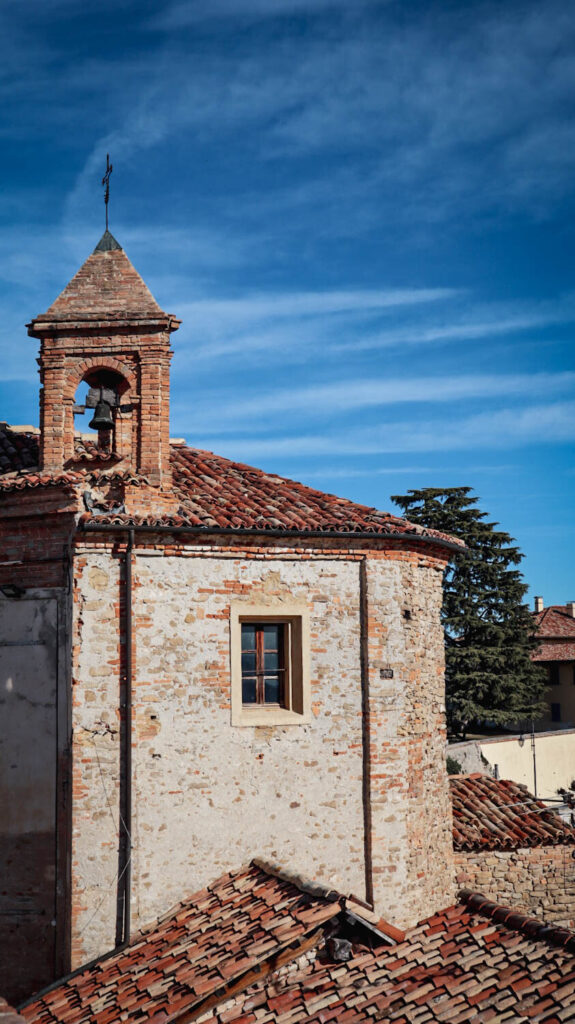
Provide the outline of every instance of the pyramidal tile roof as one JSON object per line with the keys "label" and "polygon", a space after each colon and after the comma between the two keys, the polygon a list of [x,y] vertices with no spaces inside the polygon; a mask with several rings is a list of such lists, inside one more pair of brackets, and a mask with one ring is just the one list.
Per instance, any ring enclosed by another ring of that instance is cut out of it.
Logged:
{"label": "pyramidal tile roof", "polygon": [[118,318],[124,316],[130,318],[144,319],[151,316],[165,315],[120,245],[107,230],[92,253],[47,311],[35,320],[40,321],[82,320]]}

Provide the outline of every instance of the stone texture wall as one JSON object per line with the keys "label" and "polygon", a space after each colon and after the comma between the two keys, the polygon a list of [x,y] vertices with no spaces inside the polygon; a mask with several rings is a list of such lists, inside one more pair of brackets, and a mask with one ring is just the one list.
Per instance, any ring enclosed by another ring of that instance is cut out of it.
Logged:
{"label": "stone texture wall", "polygon": [[[376,904],[383,917],[404,928],[452,899],[451,812],[444,764],[443,697],[443,649],[439,619],[442,561],[398,551],[374,552],[330,544],[330,549],[248,544],[239,549],[228,542],[168,549],[160,542],[134,554],[133,569],[134,714],[133,767],[133,926],[148,922],[182,897],[257,855],[277,861],[340,890],[366,897],[372,857]],[[119,714],[123,657],[122,559],[96,540],[81,545],[76,558],[74,701],[73,958],[74,965],[113,946],[118,862],[118,805],[121,768]],[[308,725],[232,727],[230,721],[230,602],[305,602],[310,613],[312,722]],[[371,760],[369,787],[364,787],[365,739]]]}
{"label": "stone texture wall", "polygon": [[[444,562],[399,550],[366,560],[367,587],[370,720],[374,901],[384,917],[403,929],[453,901],[452,810],[445,767],[444,648],[440,617]],[[391,668],[393,679],[383,678]]]}
{"label": "stone texture wall", "polygon": [[508,851],[461,852],[455,854],[457,884],[459,888],[465,888],[480,892],[496,902],[519,909],[540,917],[546,921],[564,925],[571,928],[575,927],[575,862],[573,858],[574,846],[557,846],[525,848]]}

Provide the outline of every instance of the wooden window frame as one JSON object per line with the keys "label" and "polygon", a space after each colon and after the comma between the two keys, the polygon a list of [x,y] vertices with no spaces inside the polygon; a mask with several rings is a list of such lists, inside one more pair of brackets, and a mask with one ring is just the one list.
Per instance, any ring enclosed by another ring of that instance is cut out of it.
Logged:
{"label": "wooden window frame", "polygon": [[[306,605],[294,602],[277,604],[251,603],[242,601],[233,603],[230,608],[231,711],[231,721],[233,726],[284,725],[300,725],[308,723],[311,719],[309,632],[309,613]],[[242,642],[242,625],[252,623],[257,626],[272,624],[283,624],[284,650],[284,683],[281,703],[261,702],[243,703]]]}
{"label": "wooden window frame", "polygon": [[[255,654],[255,668],[253,672],[242,667],[242,702],[244,707],[263,706],[286,707],[286,698],[289,692],[289,661],[290,627],[288,622],[277,622],[271,623],[267,621],[260,622],[242,621],[240,625],[242,638],[242,661],[244,654]],[[265,628],[271,625],[278,627],[278,664],[275,670],[265,670],[265,654],[271,650],[265,647]],[[278,676],[279,700],[275,701],[266,700],[265,684],[266,677]],[[252,702],[244,700],[243,689],[244,681],[254,679],[256,683],[256,700]],[[255,648],[244,648],[244,627],[251,627],[255,630]]]}

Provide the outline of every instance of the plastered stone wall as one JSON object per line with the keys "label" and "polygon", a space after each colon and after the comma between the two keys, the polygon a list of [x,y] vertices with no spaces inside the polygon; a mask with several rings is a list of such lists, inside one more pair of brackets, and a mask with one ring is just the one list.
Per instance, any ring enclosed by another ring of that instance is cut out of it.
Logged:
{"label": "plastered stone wall", "polygon": [[[451,813],[445,770],[442,707],[443,649],[439,619],[443,562],[416,555],[323,549],[192,547],[174,553],[160,545],[136,552],[133,563],[134,713],[133,760],[133,927],[153,920],[174,902],[257,855],[275,860],[343,891],[366,897],[372,868],[377,909],[391,922],[406,927],[452,899]],[[106,549],[85,545],[76,558],[74,705],[73,962],[77,964],[110,948],[114,944],[120,770],[119,709],[123,656],[122,559]],[[305,603],[310,615],[312,723],[284,726],[232,727],[230,719],[230,603]],[[364,770],[367,753],[370,758],[366,798]]]}
{"label": "plastered stone wall", "polygon": [[481,892],[496,902],[519,909],[540,917],[547,922],[560,924],[570,928],[575,927],[575,847],[566,845],[525,848],[509,851],[457,852],[455,856],[458,887]]}

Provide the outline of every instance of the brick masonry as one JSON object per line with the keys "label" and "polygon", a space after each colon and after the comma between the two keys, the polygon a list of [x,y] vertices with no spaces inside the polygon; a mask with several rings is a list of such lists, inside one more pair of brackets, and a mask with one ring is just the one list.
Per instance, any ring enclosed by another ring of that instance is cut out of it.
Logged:
{"label": "brick masonry", "polygon": [[575,863],[572,846],[563,845],[522,848],[507,851],[455,852],[456,879],[458,887],[481,892],[494,901],[535,915],[550,923],[560,924],[571,928],[575,927]]}
{"label": "brick masonry", "polygon": [[28,329],[30,335],[40,339],[40,375],[42,386],[40,397],[40,468],[55,473],[74,462],[74,406],[77,389],[83,380],[96,387],[104,374],[114,375],[120,402],[113,433],[113,443],[121,466],[142,474],[163,493],[156,493],[157,508],[169,507],[171,479],[169,439],[169,372],[171,356],[170,333],[178,328],[180,321],[160,309],[123,251],[119,247],[112,251],[94,251],[49,310],[33,320]]}
{"label": "brick masonry", "polygon": [[[29,324],[29,333],[40,340],[41,408],[40,473],[23,463],[5,471],[0,506],[0,537],[6,553],[0,577],[58,605],[58,624],[51,652],[57,680],[49,714],[57,735],[54,816],[47,833],[60,858],[50,866],[55,912],[54,973],[111,949],[117,940],[121,793],[125,789],[122,709],[126,679],[126,607],[125,548],[127,533],[83,532],[84,520],[103,524],[82,505],[86,488],[91,509],[123,504],[120,522],[182,513],[207,532],[179,536],[136,532],[137,551],[133,556],[133,860],[132,927],[148,922],[174,902],[257,855],[281,862],[342,891],[373,899],[383,917],[402,928],[451,903],[454,896],[450,798],[444,766],[443,645],[439,614],[447,549],[428,544],[423,532],[398,519],[208,455],[176,452],[179,476],[175,488],[169,461],[169,397],[170,335],[180,323],[158,306],[116,242],[110,250],[99,245],[51,308]],[[230,711],[230,606],[269,603],[296,602],[310,615],[311,720],[294,725],[232,726]],[[95,385],[113,373],[120,401],[111,446],[75,444],[74,405],[80,382]],[[265,536],[269,530],[326,530],[325,539]],[[254,530],[253,537],[216,537],[208,531],[219,526]],[[340,540],[327,530],[373,531],[373,539]],[[21,747],[36,759],[35,736],[27,735]],[[99,451],[104,472],[92,473]]]}
{"label": "brick masonry", "polygon": [[[341,890],[366,896],[366,851],[372,848],[375,903],[387,920],[403,928],[453,899],[450,800],[444,767],[442,699],[443,646],[438,614],[444,561],[408,552],[363,550],[332,543],[323,547],[217,543],[167,546],[159,542],[133,556],[134,711],[133,716],[133,926],[150,921],[175,900],[204,886],[215,875],[259,855],[282,862]],[[72,880],[73,963],[79,963],[113,946],[118,855],[117,812],[120,782],[120,697],[123,656],[122,617],[123,588],[121,552],[104,542],[78,540],[75,558],[73,703],[74,785]],[[312,721],[310,725],[233,728],[230,722],[230,602],[303,601],[310,611]],[[369,738],[371,814],[367,837],[364,797],[364,740]],[[363,731],[362,686],[368,683],[368,734]],[[393,679],[382,679],[382,669],[393,670]]]}

